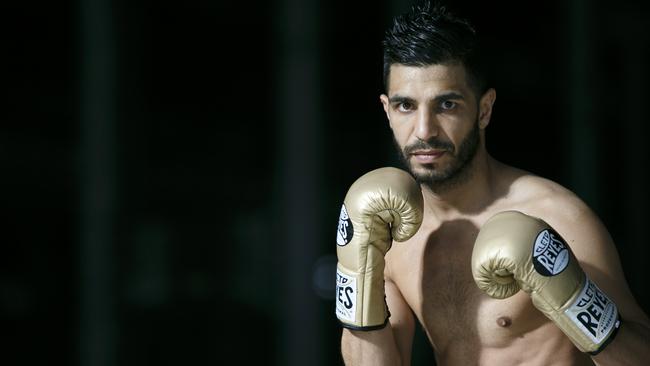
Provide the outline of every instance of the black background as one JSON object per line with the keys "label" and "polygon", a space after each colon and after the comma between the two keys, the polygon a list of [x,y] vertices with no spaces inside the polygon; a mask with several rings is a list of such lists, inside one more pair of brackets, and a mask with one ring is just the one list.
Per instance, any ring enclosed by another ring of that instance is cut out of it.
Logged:
{"label": "black background", "polygon": [[[90,32],[83,2],[14,2],[2,8],[0,26],[4,35],[2,79],[5,91],[0,147],[4,253],[0,258],[0,308],[3,327],[9,338],[0,357],[17,365],[65,364],[122,365],[220,364],[330,365],[340,363],[338,343],[340,330],[333,315],[333,294],[318,286],[321,274],[331,274],[338,212],[347,187],[365,171],[396,163],[390,133],[377,96],[381,93],[381,39],[392,15],[408,8],[408,2],[292,1],[245,2],[190,0],[184,2],[115,0],[106,2],[106,34]],[[484,38],[498,96],[488,135],[488,150],[499,160],[552,179],[574,190],[597,212],[614,236],[631,289],[647,313],[650,309],[647,278],[647,143],[648,56],[650,8],[640,2],[558,1],[537,2],[454,2],[449,6],[470,18]],[[95,192],[108,192],[108,213],[89,220]],[[416,342],[414,364],[431,363],[432,354],[421,334]],[[103,246],[97,246],[85,236],[93,222],[107,229]],[[93,111],[103,111],[108,129],[92,138]],[[107,48],[106,59],[89,57],[93,45]],[[93,109],[92,95],[99,95],[106,108]],[[105,155],[92,147],[98,142],[107,146]],[[99,267],[88,265],[88,256],[99,259]]]}

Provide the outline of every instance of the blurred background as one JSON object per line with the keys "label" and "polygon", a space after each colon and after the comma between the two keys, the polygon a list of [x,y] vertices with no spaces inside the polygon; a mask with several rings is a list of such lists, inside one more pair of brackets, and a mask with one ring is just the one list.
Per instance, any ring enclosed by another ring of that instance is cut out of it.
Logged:
{"label": "blurred background", "polygon": [[[2,224],[4,253],[0,258],[0,311],[7,340],[2,344],[3,365],[164,365],[195,364],[340,365],[339,326],[334,316],[335,231],[341,203],[349,185],[367,170],[397,163],[390,132],[377,96],[382,92],[381,40],[392,16],[408,9],[414,1],[385,0],[372,2],[297,0],[233,2],[221,1],[82,0],[57,2],[32,1],[3,3],[0,15],[4,40],[2,77],[5,93],[0,134]],[[488,135],[488,150],[500,160],[555,180],[573,190],[597,211],[615,239],[630,287],[646,312],[650,312],[648,273],[648,129],[650,5],[640,1],[555,0],[539,2],[503,1],[449,1],[449,7],[472,20],[485,41],[498,97]],[[416,339],[414,364],[433,364],[432,354],[422,334]]]}

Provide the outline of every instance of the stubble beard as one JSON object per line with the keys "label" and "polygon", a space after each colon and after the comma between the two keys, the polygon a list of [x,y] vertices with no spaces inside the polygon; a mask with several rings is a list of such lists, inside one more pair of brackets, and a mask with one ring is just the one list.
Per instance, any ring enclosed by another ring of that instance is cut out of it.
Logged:
{"label": "stubble beard", "polygon": [[[471,179],[473,173],[472,164],[477,153],[480,142],[480,132],[479,125],[477,120],[473,128],[461,142],[458,147],[457,152],[454,146],[450,142],[442,141],[434,138],[427,141],[419,141],[401,148],[393,136],[394,142],[397,148],[400,159],[416,180],[420,184],[431,189],[434,193],[441,194],[462,185]],[[415,170],[410,160],[410,153],[419,149],[440,149],[445,150],[445,154],[450,154],[453,159],[444,169],[438,168],[438,163],[422,165],[423,169]]]}

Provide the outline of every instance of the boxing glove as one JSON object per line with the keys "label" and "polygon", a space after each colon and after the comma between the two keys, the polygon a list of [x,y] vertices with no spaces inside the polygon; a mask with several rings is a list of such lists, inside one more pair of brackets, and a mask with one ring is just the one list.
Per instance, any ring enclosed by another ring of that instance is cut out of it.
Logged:
{"label": "boxing glove", "polygon": [[387,167],[371,171],[362,176],[352,184],[347,193],[341,209],[336,239],[337,245],[336,316],[344,327],[359,330],[370,330],[383,328],[387,323],[389,315],[385,300],[384,283],[384,256],[392,245],[392,240],[405,241],[416,233],[422,221],[423,209],[423,199],[419,186],[409,174],[399,169]]}
{"label": "boxing glove", "polygon": [[620,317],[616,305],[587,277],[564,239],[544,221],[516,211],[505,211],[492,216],[481,228],[475,242],[472,255],[472,270],[474,279],[479,288],[492,297],[502,299],[513,295],[521,289],[530,294],[533,305],[554,322],[582,352],[598,353],[613,339],[620,325]]}

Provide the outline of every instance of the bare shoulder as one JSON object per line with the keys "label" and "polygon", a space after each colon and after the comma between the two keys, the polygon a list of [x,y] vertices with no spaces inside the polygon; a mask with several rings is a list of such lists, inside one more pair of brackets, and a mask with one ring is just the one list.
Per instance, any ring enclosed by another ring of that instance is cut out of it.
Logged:
{"label": "bare shoulder", "polygon": [[578,220],[591,212],[590,208],[574,193],[558,183],[532,173],[499,163],[497,163],[496,174],[498,178],[495,189],[501,197],[495,208],[500,211],[504,207],[521,211],[534,216],[555,221],[553,217],[563,221],[573,221]]}
{"label": "bare shoulder", "polygon": [[614,243],[605,226],[593,210],[577,195],[557,182],[519,170],[519,174],[510,183],[510,199],[507,204],[511,208],[542,219],[550,225],[565,238],[579,259],[587,261],[589,253],[614,249]]}
{"label": "bare shoulder", "polygon": [[[503,172],[516,172],[513,179],[508,179],[509,194],[504,206],[508,209],[517,210],[545,221],[559,233],[569,245],[579,261],[584,265],[595,268],[600,271],[618,265],[618,263],[611,263],[611,258],[618,258],[614,242],[604,224],[589,206],[573,192],[554,181],[512,168],[506,167]],[[506,176],[513,173],[505,173]]]}
{"label": "bare shoulder", "polygon": [[596,219],[592,210],[573,192],[558,183],[548,179],[528,173],[524,172],[512,182],[511,187],[513,202],[521,206],[522,210],[527,210],[529,214],[553,221],[573,222],[582,221],[587,218],[592,219]]}

